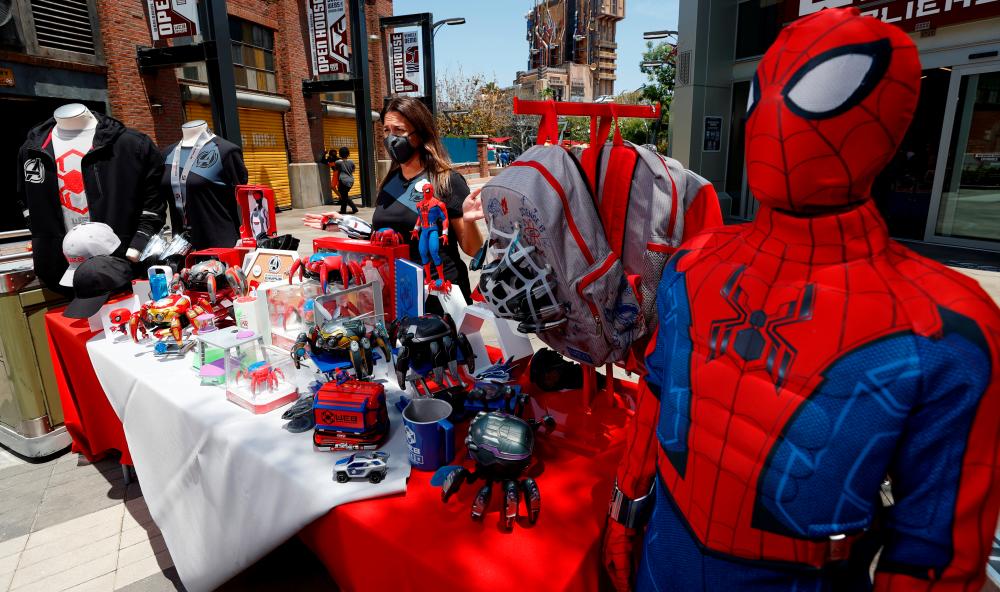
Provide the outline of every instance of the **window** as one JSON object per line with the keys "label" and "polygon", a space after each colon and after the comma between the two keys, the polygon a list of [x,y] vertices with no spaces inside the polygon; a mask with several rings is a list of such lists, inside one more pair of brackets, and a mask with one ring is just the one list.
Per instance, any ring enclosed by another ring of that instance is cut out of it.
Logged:
{"label": "window", "polygon": [[264,92],[277,93],[276,84],[274,54],[274,34],[272,30],[231,16],[229,22],[232,41],[232,56],[234,64],[234,73],[237,87]]}
{"label": "window", "polygon": [[747,0],[740,3],[738,9],[736,44],[735,55],[736,59],[748,58],[762,55],[775,40],[782,27],[786,9],[784,0]]}
{"label": "window", "polygon": [[[237,88],[269,93],[277,93],[275,70],[274,45],[274,34],[273,30],[231,16],[229,20],[232,45],[231,49],[234,68],[235,83]],[[182,79],[207,83],[207,73],[204,62],[179,68],[179,75]]]}

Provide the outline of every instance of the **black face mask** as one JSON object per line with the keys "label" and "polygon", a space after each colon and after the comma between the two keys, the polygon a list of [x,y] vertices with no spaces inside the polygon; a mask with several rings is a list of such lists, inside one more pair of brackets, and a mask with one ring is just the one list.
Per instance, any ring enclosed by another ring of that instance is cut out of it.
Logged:
{"label": "black face mask", "polygon": [[409,143],[409,136],[401,136],[389,134],[384,140],[384,146],[391,157],[396,163],[401,164],[408,162],[412,157],[417,149]]}

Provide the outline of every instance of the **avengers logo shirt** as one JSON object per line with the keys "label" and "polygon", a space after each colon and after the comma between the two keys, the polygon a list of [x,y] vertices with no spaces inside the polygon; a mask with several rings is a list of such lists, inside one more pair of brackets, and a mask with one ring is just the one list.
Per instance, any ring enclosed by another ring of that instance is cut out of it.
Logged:
{"label": "avengers logo shirt", "polygon": [[91,220],[82,168],[82,159],[91,149],[96,129],[82,130],[64,130],[56,127],[52,134],[52,145],[55,161],[60,203],[67,232],[75,226]]}

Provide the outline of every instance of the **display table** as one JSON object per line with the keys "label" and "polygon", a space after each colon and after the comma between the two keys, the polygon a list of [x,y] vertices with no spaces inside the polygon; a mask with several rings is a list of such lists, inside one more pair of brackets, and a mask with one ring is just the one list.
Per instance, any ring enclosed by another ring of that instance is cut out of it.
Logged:
{"label": "display table", "polygon": [[[623,450],[621,428],[626,418],[619,409],[596,409],[588,415],[579,406],[581,398],[578,392],[545,393],[537,399],[558,421],[554,435],[536,434],[536,454],[540,466],[528,472],[537,479],[543,505],[536,525],[528,525],[522,499],[520,520],[509,533],[499,525],[503,493],[500,483],[494,486],[489,512],[480,523],[470,519],[471,501],[483,484],[481,480],[465,486],[444,505],[440,487],[430,486],[431,474],[413,470],[406,494],[338,506],[305,529],[299,537],[321,558],[341,590],[446,591],[472,590],[563,591],[597,591],[602,576],[601,541],[614,475]],[[455,431],[462,436],[467,432],[467,422]],[[631,388],[627,382],[618,386],[619,391]],[[572,429],[572,436],[560,432]]]}
{"label": "display table", "polygon": [[[360,481],[340,484],[333,481],[333,462],[344,455],[312,451],[311,432],[292,434],[282,429],[281,410],[257,416],[228,401],[222,388],[202,387],[189,359],[162,359],[154,357],[148,344],[135,344],[123,337],[114,342],[101,335],[86,344],[93,366],[115,412],[121,419],[149,511],[162,533],[179,575],[187,589],[194,592],[216,588],[340,503],[405,491],[409,466],[399,413],[391,407],[392,433],[383,450],[390,452],[390,469],[386,480],[376,486]],[[306,370],[295,379],[306,384],[311,378]],[[350,547],[350,541],[344,540],[331,545]]]}
{"label": "display table", "polygon": [[51,311],[44,316],[50,351],[67,429],[72,438],[72,451],[83,454],[89,461],[95,461],[111,450],[120,451],[122,464],[131,465],[132,461],[121,422],[109,402],[89,360],[86,342],[97,334],[92,332],[86,319],[70,319],[62,316],[65,306]]}

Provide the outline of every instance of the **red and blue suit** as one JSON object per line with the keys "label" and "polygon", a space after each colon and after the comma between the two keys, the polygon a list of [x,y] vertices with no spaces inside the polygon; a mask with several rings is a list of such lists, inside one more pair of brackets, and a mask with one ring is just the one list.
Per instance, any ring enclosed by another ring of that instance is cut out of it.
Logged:
{"label": "red and blue suit", "polygon": [[[644,535],[610,522],[604,550],[617,586],[626,588],[629,570],[637,590],[861,590],[980,591],[1000,507],[1000,310],[974,281],[893,242],[869,195],[874,176],[890,161],[916,109],[921,71],[916,48],[904,32],[850,9],[823,10],[789,25],[760,62],[752,85],[746,132],[747,173],[751,190],[762,205],[754,222],[712,230],[687,241],[668,263],[656,296],[661,324],[647,351],[646,370],[617,480],[620,491],[634,500],[654,490],[655,506]],[[638,566],[630,550],[643,537]],[[873,583],[869,568],[879,547]]]}
{"label": "red and blue suit", "polygon": [[[417,220],[411,236],[418,240],[418,246],[425,272],[425,283],[443,291],[449,291],[451,285],[449,281],[445,279],[443,265],[439,252],[441,244],[447,245],[449,222],[446,206],[443,202],[435,198],[432,184],[428,182],[423,185],[422,190],[423,197],[417,204]],[[431,269],[432,261],[437,271],[438,277],[436,281],[432,280]]]}

